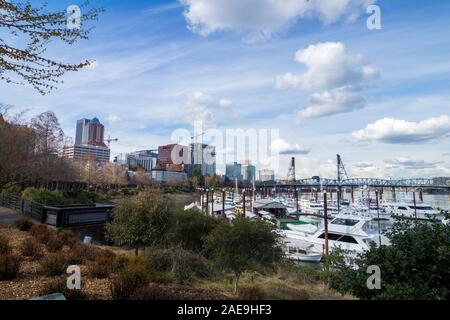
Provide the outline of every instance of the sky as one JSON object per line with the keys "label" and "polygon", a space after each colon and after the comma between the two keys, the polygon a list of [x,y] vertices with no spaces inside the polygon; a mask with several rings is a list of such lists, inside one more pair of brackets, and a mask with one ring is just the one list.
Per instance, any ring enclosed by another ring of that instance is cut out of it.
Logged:
{"label": "sky", "polygon": [[[194,122],[202,120],[204,131],[213,128],[223,135],[223,141],[215,143],[219,159],[218,172],[224,172],[224,162],[247,159],[253,161],[258,169],[269,167],[275,169],[278,178],[286,178],[290,157],[296,157],[296,178],[308,178],[317,175],[334,179],[336,175],[336,154],[340,154],[350,177],[409,178],[450,176],[450,33],[450,2],[445,0],[412,1],[406,0],[226,0],[135,0],[129,1],[107,0],[91,0],[90,5],[107,9],[93,25],[90,39],[71,46],[56,42],[50,44],[46,56],[71,63],[91,59],[96,60],[91,66],[79,72],[66,74],[58,90],[42,96],[31,87],[0,83],[0,103],[12,105],[15,111],[27,110],[27,116],[31,117],[48,110],[55,112],[66,134],[74,137],[76,119],[98,117],[105,126],[106,134],[120,140],[111,144],[113,155],[184,141],[177,137],[177,132],[193,132]],[[255,154],[235,149],[225,133],[238,129],[256,134],[259,142],[268,140]],[[380,8],[380,29],[367,28],[375,11],[367,12],[368,7],[374,4]],[[49,0],[49,10],[64,10],[79,0]],[[265,161],[266,153],[278,155],[273,163]],[[271,139],[263,139],[268,131]]]}

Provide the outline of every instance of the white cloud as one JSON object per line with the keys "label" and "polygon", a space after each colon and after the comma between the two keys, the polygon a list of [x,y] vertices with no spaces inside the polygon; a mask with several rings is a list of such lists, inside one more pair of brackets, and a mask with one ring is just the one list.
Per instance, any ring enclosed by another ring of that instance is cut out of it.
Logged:
{"label": "white cloud", "polygon": [[365,104],[365,100],[359,93],[340,89],[336,90],[328,91],[313,94],[310,99],[309,103],[307,107],[299,111],[299,118],[302,119],[315,118],[322,117],[339,113],[343,113],[350,112],[354,110],[364,108]]}
{"label": "white cloud", "polygon": [[278,0],[179,0],[186,8],[184,14],[190,30],[195,33],[205,36],[218,31],[233,31],[245,34],[249,40],[269,39],[275,34],[287,28],[301,18],[310,17],[318,17],[323,23],[328,24],[334,23],[342,19],[349,21],[355,20],[374,0]]}
{"label": "white cloud", "polygon": [[375,80],[379,77],[379,72],[375,67],[365,62],[363,55],[350,53],[342,42],[327,42],[311,45],[305,49],[297,51],[295,58],[296,62],[300,63],[307,68],[302,74],[294,74],[290,72],[277,77],[276,82],[276,87],[280,89],[297,89],[311,91],[313,92],[308,105],[298,112],[301,119],[326,116],[340,113],[344,113],[365,107],[365,100],[361,93],[361,91],[371,86]]}
{"label": "white cloud", "polygon": [[413,160],[409,158],[400,157],[402,158],[387,160],[385,162],[389,168],[415,169],[417,170],[424,169],[431,169],[436,167],[441,162],[426,162],[423,160]]}
{"label": "white cloud", "polygon": [[297,144],[292,145],[282,139],[275,139],[271,144],[270,148],[272,152],[279,153],[277,154],[284,155],[305,155],[310,153],[310,149],[308,149],[304,148]]}
{"label": "white cloud", "polygon": [[121,122],[122,120],[121,118],[115,115],[109,115],[107,118],[108,122],[113,124]]}
{"label": "white cloud", "polygon": [[427,119],[417,122],[411,122],[390,118],[384,118],[368,125],[365,129],[359,130],[352,133],[353,138],[358,141],[379,141],[392,144],[405,143],[415,143],[427,141],[443,137],[446,137],[450,135],[450,117],[446,115]]}
{"label": "white cloud", "polygon": [[214,125],[216,120],[214,114],[216,110],[225,109],[231,108],[234,104],[231,100],[224,99],[216,100],[211,96],[202,92],[198,91],[199,92],[191,92],[186,95],[187,116],[187,120],[191,122],[196,121],[202,121],[206,126],[210,126]]}

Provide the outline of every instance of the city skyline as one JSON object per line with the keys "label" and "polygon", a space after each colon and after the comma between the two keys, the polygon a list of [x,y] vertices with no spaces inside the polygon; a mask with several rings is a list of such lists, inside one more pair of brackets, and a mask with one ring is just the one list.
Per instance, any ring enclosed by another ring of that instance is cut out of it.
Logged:
{"label": "city skyline", "polygon": [[[105,5],[107,12],[101,18],[88,43],[75,45],[69,53],[52,43],[50,52],[56,55],[64,53],[68,60],[91,58],[97,60],[90,68],[67,76],[58,90],[42,97],[31,88],[6,84],[0,88],[1,102],[14,106],[18,110],[30,109],[30,116],[49,109],[56,113],[67,135],[75,137],[74,121],[98,116],[106,126],[105,131],[120,140],[111,146],[113,156],[176,142],[170,140],[172,132],[180,128],[192,130],[192,121],[199,119],[222,130],[229,128],[280,129],[280,137],[276,146],[281,156],[277,177],[286,177],[290,157],[297,157],[297,177],[335,177],[335,154],[341,154],[350,174],[361,177],[424,177],[449,175],[450,96],[446,92],[450,68],[447,58],[450,53],[450,45],[446,32],[446,14],[450,9],[449,3],[421,3],[376,1],[382,12],[382,30],[367,30],[366,1],[355,1],[339,9],[331,8],[328,2],[323,8],[297,6],[287,16],[271,7],[265,0],[257,7],[248,5],[255,10],[254,19],[238,24],[232,23],[240,8],[237,1],[219,2],[213,0],[209,12],[203,12],[194,5],[202,0],[185,0],[180,2],[165,1],[122,3],[118,1],[93,1],[93,5]],[[257,19],[268,9],[276,10],[277,20],[268,25]],[[71,1],[61,1],[49,7],[65,8]],[[414,31],[414,38],[404,35]]]}

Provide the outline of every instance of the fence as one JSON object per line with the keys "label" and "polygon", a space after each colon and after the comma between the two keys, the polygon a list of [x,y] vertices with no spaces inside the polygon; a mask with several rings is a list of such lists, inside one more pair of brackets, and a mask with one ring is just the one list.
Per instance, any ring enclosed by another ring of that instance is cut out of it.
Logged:
{"label": "fence", "polygon": [[54,206],[50,206],[28,201],[18,196],[6,194],[0,194],[0,206],[6,207],[19,212],[24,215],[46,224],[54,226],[58,228],[63,228],[81,226],[105,224],[111,220],[112,215],[113,205],[94,204],[86,205],[76,205]]}

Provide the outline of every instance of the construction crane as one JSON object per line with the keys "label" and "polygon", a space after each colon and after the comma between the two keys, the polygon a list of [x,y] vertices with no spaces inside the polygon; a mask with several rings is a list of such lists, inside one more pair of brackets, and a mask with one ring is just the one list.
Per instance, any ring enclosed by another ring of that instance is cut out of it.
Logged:
{"label": "construction crane", "polygon": [[115,138],[112,139],[110,135],[109,135],[107,139],[104,140],[106,141],[109,149],[111,142],[118,142],[118,140],[119,139]]}

